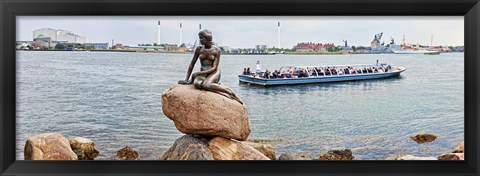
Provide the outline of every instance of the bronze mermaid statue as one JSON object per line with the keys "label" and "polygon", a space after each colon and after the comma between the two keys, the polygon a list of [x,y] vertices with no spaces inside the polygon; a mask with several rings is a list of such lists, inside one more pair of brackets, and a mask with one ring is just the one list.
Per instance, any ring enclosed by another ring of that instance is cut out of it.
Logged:
{"label": "bronze mermaid statue", "polygon": [[[225,96],[229,98],[237,101],[242,104],[244,104],[237,95],[233,91],[233,90],[225,86],[219,84],[221,73],[219,68],[220,56],[221,51],[212,41],[213,37],[211,31],[206,29],[198,32],[199,39],[201,46],[196,47],[194,54],[187,72],[186,79],[178,82],[180,84],[192,84],[198,89],[214,92]],[[193,69],[198,59],[200,59],[201,67],[200,71],[192,74]]]}

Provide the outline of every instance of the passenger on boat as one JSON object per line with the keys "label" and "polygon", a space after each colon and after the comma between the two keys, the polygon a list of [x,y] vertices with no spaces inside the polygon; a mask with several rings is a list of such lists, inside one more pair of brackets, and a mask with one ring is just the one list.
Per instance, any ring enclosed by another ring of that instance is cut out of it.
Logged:
{"label": "passenger on boat", "polygon": [[263,77],[267,79],[270,79],[271,77],[270,73],[268,69],[266,69],[264,73]]}
{"label": "passenger on boat", "polygon": [[287,73],[284,69],[284,71],[282,71],[281,76],[281,78],[286,78]]}
{"label": "passenger on boat", "polygon": [[243,74],[242,72],[243,75],[247,75],[247,71],[245,67],[243,70]]}
{"label": "passenger on boat", "polygon": [[321,76],[324,76],[326,73],[326,69],[325,68],[321,68],[320,73]]}
{"label": "passenger on boat", "polygon": [[388,72],[391,68],[391,66],[389,64],[385,70],[385,72]]}
{"label": "passenger on boat", "polygon": [[275,70],[272,74],[272,78],[274,78],[274,79],[278,78],[279,75],[278,70]]}
{"label": "passenger on boat", "polygon": [[256,65],[256,72],[257,74],[261,74],[262,68],[262,67],[259,60],[257,60]]}
{"label": "passenger on boat", "polygon": [[379,68],[381,69],[378,69],[378,73],[384,73],[383,68]]}
{"label": "passenger on boat", "polygon": [[337,71],[335,67],[334,66],[331,70],[331,74],[334,75],[338,74],[337,73]]}
{"label": "passenger on boat", "polygon": [[250,68],[249,66],[246,71],[247,73],[247,75],[251,75]]}

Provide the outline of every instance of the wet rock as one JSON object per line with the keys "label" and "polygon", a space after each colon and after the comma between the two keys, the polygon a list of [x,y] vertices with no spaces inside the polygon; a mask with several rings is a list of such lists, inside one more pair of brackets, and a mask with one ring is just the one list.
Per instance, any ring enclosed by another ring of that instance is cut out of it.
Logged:
{"label": "wet rock", "polygon": [[75,137],[70,141],[70,145],[74,153],[78,156],[78,160],[93,160],[99,155],[99,151],[94,148],[94,144],[92,140],[81,137]]}
{"label": "wet rock", "polygon": [[58,133],[45,133],[39,134],[34,136],[27,139],[24,150],[24,159],[27,160],[77,160],[78,158],[76,154],[71,149],[69,141],[65,137]]}
{"label": "wet rock", "polygon": [[437,158],[433,157],[419,157],[411,155],[404,155],[406,156],[402,156],[397,159],[398,160],[437,160]]}
{"label": "wet rock", "polygon": [[250,142],[241,142],[248,145],[252,147],[266,156],[270,159],[272,160],[276,160],[275,149],[269,144],[258,143]]}
{"label": "wet rock", "polygon": [[128,146],[127,146],[117,151],[117,154],[114,159],[117,160],[134,160],[139,156],[138,152],[134,150]]}
{"label": "wet rock", "polygon": [[464,160],[464,153],[450,153],[448,154],[443,154],[437,157],[439,161],[440,160]]}
{"label": "wet rock", "polygon": [[432,134],[418,134],[414,136],[409,137],[411,138],[411,139],[420,144],[423,143],[427,142],[431,142],[435,140],[438,137]]}
{"label": "wet rock", "polygon": [[464,142],[463,142],[455,148],[452,152],[453,153],[464,153]]}
{"label": "wet rock", "polygon": [[185,135],[175,141],[172,147],[171,147],[159,157],[159,160],[214,160],[214,159],[208,145],[207,139],[199,136]]}
{"label": "wet rock", "polygon": [[397,159],[401,157],[396,155],[394,156],[390,156],[385,159],[386,160],[399,160]]}
{"label": "wet rock", "polygon": [[277,159],[280,160],[312,160],[311,156],[311,152],[299,152],[297,153],[285,153],[281,154],[279,158]]}
{"label": "wet rock", "polygon": [[319,160],[353,160],[354,158],[353,154],[352,156],[352,151],[349,149],[346,149],[342,150],[330,150],[325,153],[321,154],[319,158]]}
{"label": "wet rock", "polygon": [[270,159],[260,152],[256,150],[252,147],[243,143],[235,141],[221,137],[216,137],[212,139],[208,142],[209,148],[212,153],[214,159],[217,160],[268,160]]}
{"label": "wet rock", "polygon": [[180,85],[178,84],[171,87],[162,94],[162,109],[165,115],[174,122],[175,125],[178,130],[186,134],[194,134],[210,136],[218,136],[243,141],[247,139],[251,131],[251,125],[248,116],[248,112],[246,106],[236,101],[219,94],[213,92],[196,89],[193,85]]}

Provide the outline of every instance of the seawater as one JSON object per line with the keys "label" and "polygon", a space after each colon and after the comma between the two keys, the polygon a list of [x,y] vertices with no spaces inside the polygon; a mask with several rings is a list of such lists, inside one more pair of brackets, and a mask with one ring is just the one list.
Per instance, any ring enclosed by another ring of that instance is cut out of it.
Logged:
{"label": "seawater", "polygon": [[[464,53],[443,53],[439,55],[406,55],[384,54],[349,55],[221,55],[220,67],[222,71],[221,83],[231,88],[241,97],[248,109],[252,126],[251,139],[270,139],[278,155],[287,152],[311,151],[312,155],[318,157],[320,153],[330,149],[350,148],[357,158],[369,160],[382,159],[394,155],[436,156],[440,154],[449,152],[464,139]],[[175,140],[183,135],[162,112],[161,94],[179,80],[185,79],[185,75],[193,54],[89,52],[23,51],[17,51],[16,151],[17,159],[22,161],[24,146],[27,138],[40,133],[53,132],[62,133],[68,140],[78,136],[92,139],[101,154],[97,159],[111,159],[115,152],[125,146],[129,146],[138,151],[142,160],[154,160],[173,144]],[[265,69],[274,70],[286,65],[373,64],[376,60],[408,68],[400,77],[385,79],[349,82],[287,86],[265,88],[239,84],[237,75],[247,67],[254,69],[258,59]],[[417,144],[408,137],[419,133],[431,133],[440,137],[432,143]],[[199,71],[199,62],[193,70]]]}

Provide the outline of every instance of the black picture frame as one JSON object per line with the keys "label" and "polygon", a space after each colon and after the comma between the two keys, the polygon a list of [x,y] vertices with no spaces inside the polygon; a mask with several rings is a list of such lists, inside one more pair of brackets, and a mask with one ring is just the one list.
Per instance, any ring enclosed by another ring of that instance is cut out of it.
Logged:
{"label": "black picture frame", "polygon": [[[479,91],[478,86],[480,53],[479,55],[480,7],[479,0],[317,0],[233,0],[229,1],[215,0],[174,0],[102,0],[0,0],[1,27],[0,92],[1,103],[0,110],[1,115],[0,122],[0,176],[21,175],[317,175],[328,176],[353,175],[364,176],[405,175],[414,176],[418,175],[445,176],[472,176],[479,175],[479,128],[478,113]],[[162,15],[173,16],[225,16],[325,16],[378,16],[464,16],[465,22],[465,154],[465,161],[278,161],[15,161],[15,142],[16,86],[16,60],[15,56],[16,26],[16,16],[54,16],[78,16],[82,15],[97,16],[116,16],[120,15],[131,16],[158,16]]]}

